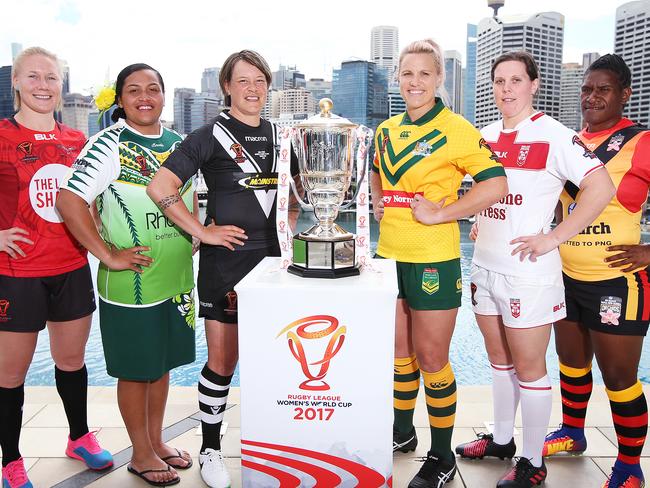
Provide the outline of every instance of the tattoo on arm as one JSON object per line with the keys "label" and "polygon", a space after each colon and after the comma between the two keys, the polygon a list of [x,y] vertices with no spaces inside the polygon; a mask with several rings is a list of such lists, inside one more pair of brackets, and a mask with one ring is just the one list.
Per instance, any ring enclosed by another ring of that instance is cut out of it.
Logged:
{"label": "tattoo on arm", "polygon": [[158,201],[158,205],[161,210],[164,211],[171,206],[181,201],[180,195],[176,193],[176,194],[171,195],[164,197]]}

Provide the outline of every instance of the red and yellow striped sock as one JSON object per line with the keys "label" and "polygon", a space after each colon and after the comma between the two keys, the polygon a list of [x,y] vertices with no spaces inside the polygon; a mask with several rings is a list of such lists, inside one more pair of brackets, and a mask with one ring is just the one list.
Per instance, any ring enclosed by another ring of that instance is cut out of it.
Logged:
{"label": "red and yellow striped sock", "polygon": [[562,426],[567,428],[584,430],[585,420],[588,404],[593,388],[593,382],[591,370],[591,364],[585,368],[573,368],[560,363],[560,379],[562,403]]}
{"label": "red and yellow striped sock", "polygon": [[641,454],[645,441],[648,425],[648,411],[647,404],[640,381],[637,380],[636,384],[624,390],[616,391],[606,390],[610,403],[614,425],[618,441],[618,460],[628,464],[639,464]]}

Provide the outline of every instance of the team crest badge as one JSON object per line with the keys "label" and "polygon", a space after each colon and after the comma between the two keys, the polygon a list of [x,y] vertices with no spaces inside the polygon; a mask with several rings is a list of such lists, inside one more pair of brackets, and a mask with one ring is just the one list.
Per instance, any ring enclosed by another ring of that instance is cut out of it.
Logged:
{"label": "team crest badge", "polygon": [[622,307],[622,300],[620,297],[610,296],[602,296],[600,302],[600,309],[601,323],[611,325],[619,325],[619,319],[621,315]]}
{"label": "team crest badge", "polygon": [[230,149],[234,152],[234,156],[233,158],[237,164],[243,164],[246,160],[245,156],[243,154],[243,148],[241,144],[236,143],[231,145]]}
{"label": "team crest badge", "polygon": [[10,301],[5,299],[0,299],[0,322],[6,322],[10,320],[12,318],[8,316],[8,310],[10,305]]}
{"label": "team crest badge", "polygon": [[520,299],[516,299],[512,298],[510,300],[510,304],[511,314],[513,318],[519,318],[520,316],[521,309],[520,308]]}
{"label": "team crest badge", "polygon": [[606,151],[616,151],[616,152],[620,151],[621,147],[622,144],[624,140],[624,136],[620,133],[619,135],[612,137],[608,143],[608,145],[606,149]]}
{"label": "team crest badge", "polygon": [[147,166],[147,161],[145,157],[141,155],[137,155],[139,156],[136,156],[136,163],[140,166],[140,170],[139,170],[142,176],[149,176],[151,173]]}
{"label": "team crest badge", "polygon": [[526,162],[530,149],[531,145],[521,145],[518,155],[516,164],[520,167],[524,166]]}
{"label": "team crest badge", "polygon": [[424,268],[422,275],[422,290],[429,295],[436,293],[439,289],[440,284],[439,279],[439,274],[437,268]]}
{"label": "team crest badge", "polygon": [[29,163],[36,161],[40,158],[33,154],[33,143],[26,141],[19,144],[16,149],[22,155],[21,160],[22,162]]}
{"label": "team crest badge", "polygon": [[224,312],[229,315],[234,315],[237,311],[237,293],[234,291],[228,291],[225,296],[226,302],[226,306]]}
{"label": "team crest badge", "polygon": [[579,146],[580,147],[584,150],[583,156],[591,159],[595,159],[597,157],[596,156],[585,144],[576,134],[574,137],[573,135],[572,143]]}
{"label": "team crest badge", "polygon": [[419,141],[416,145],[413,152],[414,155],[422,156],[426,156],[430,154],[431,154],[431,144],[425,141]]}

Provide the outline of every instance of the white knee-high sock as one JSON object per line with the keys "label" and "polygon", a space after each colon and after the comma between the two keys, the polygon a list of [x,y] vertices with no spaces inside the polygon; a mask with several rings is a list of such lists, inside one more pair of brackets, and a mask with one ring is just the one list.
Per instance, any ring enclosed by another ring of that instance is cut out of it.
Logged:
{"label": "white knee-high sock", "polygon": [[523,447],[521,456],[530,459],[533,466],[540,467],[542,463],[542,451],[550,417],[552,402],[552,393],[549,377],[546,375],[537,380],[529,382],[519,381],[522,416],[523,440]]}
{"label": "white knee-high sock", "polygon": [[508,444],[513,437],[514,423],[516,412],[519,402],[520,392],[515,370],[513,364],[505,365],[497,365],[491,363],[492,377],[493,406],[494,410],[494,442],[503,445]]}

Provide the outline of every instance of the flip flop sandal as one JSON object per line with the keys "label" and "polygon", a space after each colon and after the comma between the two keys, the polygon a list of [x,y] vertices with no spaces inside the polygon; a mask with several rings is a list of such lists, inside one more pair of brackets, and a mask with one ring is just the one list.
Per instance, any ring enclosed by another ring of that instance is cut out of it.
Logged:
{"label": "flip flop sandal", "polygon": [[155,481],[148,478],[145,475],[149,473],[166,472],[171,470],[170,466],[166,469],[152,469],[140,471],[135,470],[131,465],[127,465],[127,471],[137,476],[142,479],[150,485],[155,486],[162,486],[162,487],[174,485],[180,483],[180,477],[177,476],[176,478],[166,481]]}
{"label": "flip flop sandal", "polygon": [[[179,470],[183,470],[191,468],[193,464],[191,457],[190,456],[189,460],[183,457],[181,452],[178,448],[174,448],[178,454],[172,455],[161,458],[163,462],[164,461],[170,466],[175,469]],[[188,463],[185,465],[179,465],[167,462],[167,461],[175,458],[179,458],[182,459]]]}

